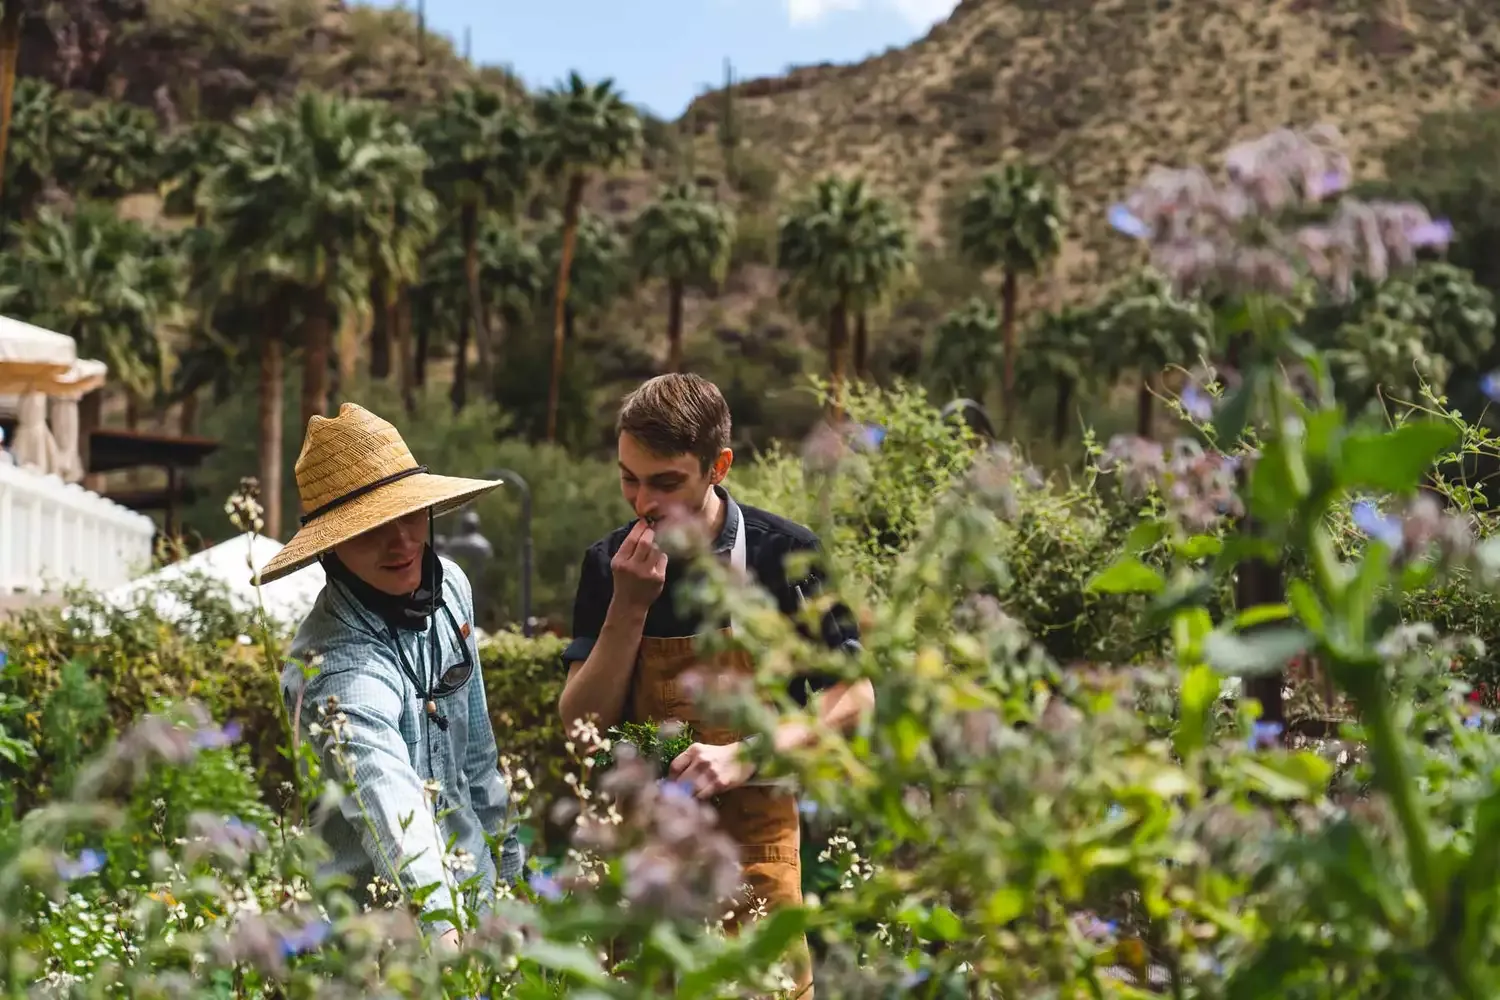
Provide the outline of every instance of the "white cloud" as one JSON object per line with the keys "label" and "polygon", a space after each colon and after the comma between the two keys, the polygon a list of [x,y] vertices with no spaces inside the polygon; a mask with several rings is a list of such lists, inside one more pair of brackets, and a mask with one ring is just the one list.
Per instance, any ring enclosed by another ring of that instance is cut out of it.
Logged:
{"label": "white cloud", "polygon": [[806,26],[814,24],[835,13],[861,10],[876,6],[882,6],[893,10],[916,27],[925,29],[948,16],[957,5],[958,0],[786,0],[788,15],[793,26]]}

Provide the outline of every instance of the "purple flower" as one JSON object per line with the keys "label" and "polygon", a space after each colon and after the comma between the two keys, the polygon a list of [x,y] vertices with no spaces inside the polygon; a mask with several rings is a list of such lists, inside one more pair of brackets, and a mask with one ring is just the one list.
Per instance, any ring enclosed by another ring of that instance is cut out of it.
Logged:
{"label": "purple flower", "polygon": [[530,887],[538,896],[549,901],[556,901],[562,898],[563,891],[560,885],[552,875],[538,870],[534,870],[528,874],[528,883]]}
{"label": "purple flower", "polygon": [[1185,412],[1193,419],[1201,422],[1205,422],[1211,419],[1213,411],[1213,402],[1210,396],[1196,385],[1190,383],[1181,394],[1180,401]]}
{"label": "purple flower", "polygon": [[664,779],[658,783],[663,796],[667,798],[684,799],[692,799],[694,795],[694,787],[692,783],[684,780],[672,780]]}
{"label": "purple flower", "polygon": [[1149,239],[1152,235],[1151,227],[1132,212],[1123,204],[1117,203],[1108,209],[1108,220],[1110,225],[1123,234],[1138,239]]}
{"label": "purple flower", "polygon": [[817,815],[819,811],[819,806],[816,801],[809,799],[799,799],[798,804],[798,808],[799,814],[805,817],[812,817]]}
{"label": "purple flower", "polygon": [[55,869],[59,877],[65,881],[70,881],[94,874],[103,868],[106,859],[103,853],[91,848],[85,848],[76,859],[58,858],[55,862]]}
{"label": "purple flower", "polygon": [[6,649],[0,647],[0,668],[4,668],[7,664],[8,660],[8,654]]}
{"label": "purple flower", "polygon": [[1434,220],[1410,227],[1406,233],[1407,240],[1413,247],[1446,247],[1454,240],[1454,228],[1448,220]]}
{"label": "purple flower", "polygon": [[1371,539],[1384,544],[1387,548],[1394,549],[1400,546],[1403,536],[1403,528],[1400,519],[1390,515],[1381,514],[1372,502],[1363,500],[1354,504],[1351,514],[1355,526]]}
{"label": "purple flower", "polygon": [[1251,735],[1248,741],[1249,748],[1253,750],[1268,749],[1276,745],[1283,731],[1282,724],[1274,722],[1255,722],[1252,727]]}
{"label": "purple flower", "polygon": [[[1481,391],[1493,402],[1500,402],[1500,371],[1488,373],[1481,377],[1479,384]],[[0,652],[0,665],[3,665],[3,652]]]}
{"label": "purple flower", "polygon": [[1310,183],[1307,193],[1307,197],[1312,200],[1319,200],[1342,191],[1347,185],[1349,177],[1346,171],[1335,169],[1326,172],[1320,177]]}
{"label": "purple flower", "polygon": [[1480,729],[1484,725],[1485,719],[1485,713],[1479,711],[1475,711],[1467,715],[1463,720],[1463,724],[1466,728],[1473,729]]}
{"label": "purple flower", "polygon": [[864,448],[871,450],[877,450],[886,438],[887,432],[885,428],[879,425],[872,424],[861,427],[858,440]]}
{"label": "purple flower", "polygon": [[235,722],[231,722],[222,727],[211,727],[199,730],[194,733],[192,739],[192,746],[198,750],[207,750],[220,749],[238,741],[243,732],[241,726]]}
{"label": "purple flower", "polygon": [[283,932],[279,936],[283,956],[288,958],[318,948],[329,936],[331,926],[327,920],[316,919],[306,923],[299,928]]}

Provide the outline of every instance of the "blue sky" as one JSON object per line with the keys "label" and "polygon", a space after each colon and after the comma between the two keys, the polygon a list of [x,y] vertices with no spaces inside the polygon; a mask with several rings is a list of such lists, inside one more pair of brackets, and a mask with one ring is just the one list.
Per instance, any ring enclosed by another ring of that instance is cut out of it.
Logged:
{"label": "blue sky", "polygon": [[[952,10],[956,0],[426,0],[427,21],[432,29],[451,37],[461,52],[466,24],[472,31],[472,57],[479,63],[508,65],[532,86],[548,86],[576,67],[587,78],[613,77],[628,99],[665,118],[676,118],[696,94],[722,80],[724,58],[731,59],[740,78],[779,74],[788,66],[828,61],[848,62],[912,41]],[[377,0],[380,5],[416,8],[418,0]]]}

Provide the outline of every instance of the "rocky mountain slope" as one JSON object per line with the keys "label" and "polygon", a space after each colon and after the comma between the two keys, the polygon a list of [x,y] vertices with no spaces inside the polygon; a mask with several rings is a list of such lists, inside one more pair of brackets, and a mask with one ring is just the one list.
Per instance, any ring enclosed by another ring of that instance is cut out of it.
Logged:
{"label": "rocky mountain slope", "polygon": [[[263,97],[287,95],[306,84],[405,103],[431,99],[446,82],[477,74],[441,35],[419,38],[415,16],[409,11],[351,5],[339,0],[26,0],[27,12],[21,50],[20,74],[45,78],[59,87],[93,92],[155,108],[168,124],[179,115],[222,117]],[[508,74],[493,69],[482,74],[493,84],[518,90]]]}
{"label": "rocky mountain slope", "polygon": [[[905,203],[923,239],[936,244],[943,236],[945,208],[976,172],[1014,156],[1049,167],[1073,192],[1069,246],[1059,267],[1071,298],[1119,267],[1131,248],[1104,225],[1104,210],[1154,163],[1206,162],[1233,140],[1277,126],[1328,120],[1344,129],[1361,176],[1378,171],[1378,150],[1406,134],[1422,112],[1491,99],[1500,87],[1500,6],[1479,0],[963,0],[950,18],[917,43],[855,65],[808,68],[782,78],[747,81],[733,89],[733,112],[750,147],[772,158],[786,188],[824,172],[861,173]],[[688,112],[688,120],[709,124],[722,113],[723,91],[702,97]]]}

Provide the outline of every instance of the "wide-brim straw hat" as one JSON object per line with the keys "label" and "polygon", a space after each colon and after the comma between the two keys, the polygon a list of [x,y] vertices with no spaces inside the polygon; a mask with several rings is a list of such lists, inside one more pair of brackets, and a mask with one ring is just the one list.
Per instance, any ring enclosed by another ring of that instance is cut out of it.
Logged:
{"label": "wide-brim straw hat", "polygon": [[431,508],[434,516],[444,514],[504,484],[497,480],[481,480],[434,475],[418,464],[394,426],[357,404],[344,403],[336,418],[312,416],[295,470],[302,510],[302,527],[258,575],[263,585],[302,569],[339,544],[413,513]]}

